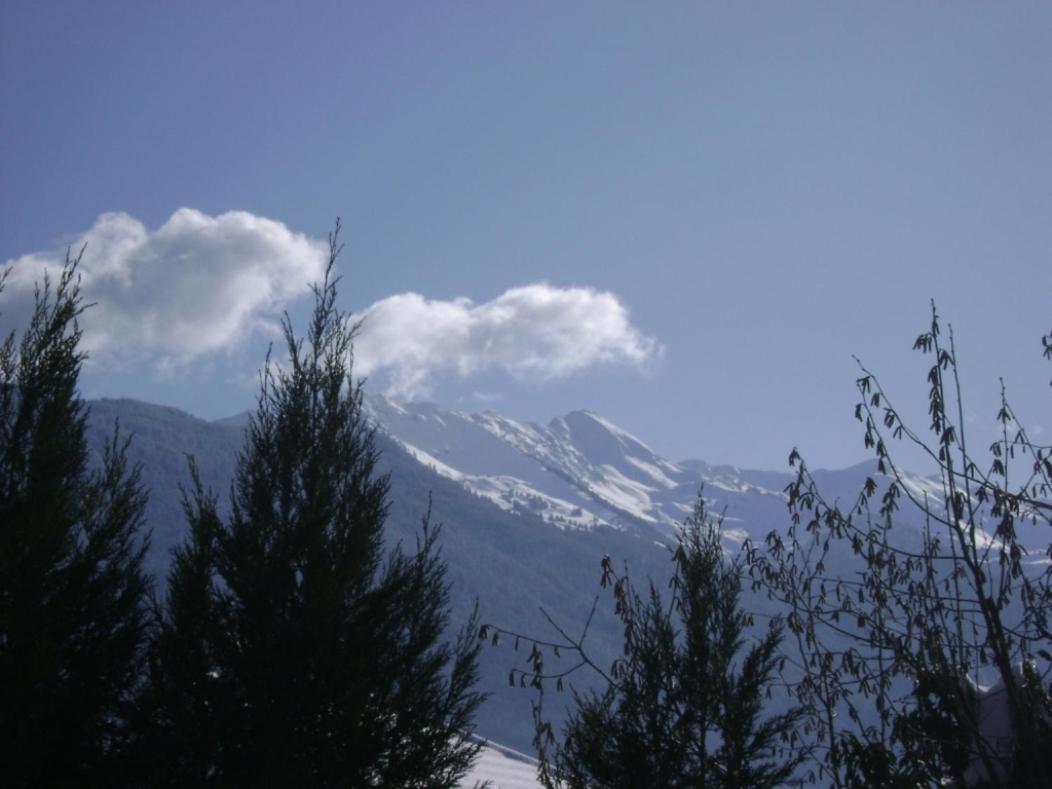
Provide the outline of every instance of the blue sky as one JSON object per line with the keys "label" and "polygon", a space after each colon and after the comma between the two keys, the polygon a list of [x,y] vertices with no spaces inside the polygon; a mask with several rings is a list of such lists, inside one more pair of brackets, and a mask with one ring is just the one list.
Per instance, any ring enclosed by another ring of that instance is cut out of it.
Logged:
{"label": "blue sky", "polygon": [[[305,280],[317,270],[317,249],[338,214],[345,221],[342,306],[359,314],[378,304],[360,352],[372,386],[471,410],[489,408],[537,421],[583,406],[607,415],[668,456],[780,469],[793,445],[818,466],[840,466],[866,457],[853,421],[855,353],[877,372],[907,411],[924,420],[925,362],[908,348],[927,322],[929,298],[954,325],[967,392],[966,418],[985,445],[1002,376],[1027,427],[1048,431],[1051,366],[1040,358],[1040,336],[1052,329],[1052,9],[1046,3],[303,3],[4,2],[0,9],[0,261],[14,262],[26,283],[67,244],[90,239],[93,312],[84,318],[94,357],[82,380],[88,396],[134,396],[214,418],[251,407],[254,378],[281,308],[303,317]],[[17,321],[27,290],[15,280],[2,299],[4,329]]]}

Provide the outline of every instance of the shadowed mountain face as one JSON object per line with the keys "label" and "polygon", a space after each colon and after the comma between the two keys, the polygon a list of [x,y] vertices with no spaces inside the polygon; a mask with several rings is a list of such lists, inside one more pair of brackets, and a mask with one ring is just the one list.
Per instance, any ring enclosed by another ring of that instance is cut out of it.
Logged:
{"label": "shadowed mountain face", "polygon": [[[411,456],[384,434],[378,434],[382,471],[390,475],[391,487],[386,534],[390,546],[400,542],[412,548],[431,496],[434,521],[443,524],[441,545],[452,585],[451,630],[456,630],[468,617],[477,599],[484,620],[542,636],[555,635],[540,613],[541,607],[572,631],[579,632],[597,594],[600,562],[604,554],[628,559],[634,574],[660,577],[667,572],[668,554],[653,537],[602,527],[592,530],[561,530],[527,512],[510,512],[466,491],[458,482],[439,476]],[[162,591],[172,548],[184,539],[186,529],[179,487],[188,485],[187,455],[195,456],[205,482],[226,503],[246,420],[240,417],[211,424],[174,409],[128,400],[102,400],[90,402],[89,443],[100,454],[118,420],[122,434],[131,435],[130,461],[142,464],[144,482],[150,493],[147,515],[151,544],[146,564]],[[529,648],[503,642],[482,652],[482,688],[493,695],[478,715],[478,731],[489,738],[529,753],[533,734],[530,709],[531,691],[508,687],[509,668],[524,663]],[[618,632],[610,611],[598,612],[588,640],[601,664],[609,665],[618,654]],[[557,712],[556,698],[550,697],[549,708]],[[587,678],[582,675],[580,687],[588,687]]]}
{"label": "shadowed mountain face", "polygon": [[[603,555],[625,562],[637,583],[649,576],[663,589],[670,569],[668,549],[675,524],[690,512],[700,485],[712,512],[725,512],[724,539],[729,552],[747,537],[760,542],[769,531],[787,526],[785,488],[792,478],[788,473],[743,470],[694,460],[673,463],[656,455],[645,444],[598,415],[581,410],[553,420],[546,428],[491,413],[467,414],[422,404],[405,405],[370,397],[367,406],[377,425],[382,471],[390,475],[389,515],[386,527],[387,543],[413,545],[430,496],[434,520],[443,524],[441,543],[452,586],[451,630],[466,621],[477,600],[484,621],[540,638],[556,637],[541,610],[571,633],[578,634],[598,593],[601,601],[586,644],[598,665],[609,665],[620,653],[620,631],[598,583]],[[151,543],[146,565],[162,591],[172,548],[185,538],[180,486],[189,484],[187,457],[195,456],[204,481],[226,505],[247,415],[209,423],[171,408],[127,400],[102,400],[90,402],[89,442],[97,453],[112,436],[114,423],[133,438],[129,457],[141,465],[150,496],[147,512]],[[533,732],[529,705],[534,692],[507,686],[510,668],[524,665],[530,646],[503,643],[482,653],[482,687],[492,695],[478,718],[479,734],[530,753]],[[869,462],[845,470],[815,473],[827,498],[851,501],[874,468]],[[765,598],[746,590],[742,604],[755,613],[776,612]],[[939,495],[931,480],[912,476],[909,482],[918,492]],[[549,692],[545,706],[559,726],[561,697]],[[591,687],[595,679],[579,673],[571,684],[580,689]],[[906,519],[902,533],[906,545],[919,534]],[[839,560],[845,568],[855,561],[848,550]]]}

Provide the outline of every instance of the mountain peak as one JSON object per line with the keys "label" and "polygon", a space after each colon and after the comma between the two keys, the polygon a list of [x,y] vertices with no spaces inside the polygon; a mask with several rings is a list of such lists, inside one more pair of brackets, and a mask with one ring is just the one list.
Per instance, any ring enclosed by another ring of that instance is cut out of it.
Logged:
{"label": "mountain peak", "polygon": [[656,499],[683,485],[691,498],[697,490],[696,473],[678,467],[661,458],[637,438],[593,410],[580,409],[552,419],[547,427],[511,418],[490,410],[480,413],[466,413],[418,403],[395,404],[384,398],[370,398],[370,412],[376,424],[422,463],[508,510],[528,510],[554,525],[576,528],[605,525],[632,530],[657,526],[664,531],[682,518],[683,512],[677,504],[660,502]]}
{"label": "mountain peak", "polygon": [[[528,512],[559,528],[590,528],[600,524],[664,540],[691,514],[700,487],[714,512],[726,508],[725,535],[729,539],[759,538],[787,517],[785,489],[793,477],[786,472],[759,471],[697,461],[669,462],[619,425],[590,409],[579,409],[554,418],[545,426],[508,417],[492,410],[476,413],[448,410],[433,403],[399,403],[373,395],[366,400],[371,417],[381,429],[422,464],[509,512]],[[816,472],[838,497],[856,493],[872,464],[834,472]],[[918,479],[914,485],[919,491],[929,483]]]}

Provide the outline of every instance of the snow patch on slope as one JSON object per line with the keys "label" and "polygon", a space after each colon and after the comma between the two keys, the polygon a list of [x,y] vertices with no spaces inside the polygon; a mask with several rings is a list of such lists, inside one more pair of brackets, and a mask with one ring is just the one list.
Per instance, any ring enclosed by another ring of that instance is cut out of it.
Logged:
{"label": "snow patch on slope", "polygon": [[513,749],[487,742],[473,768],[458,784],[458,789],[470,789],[477,785],[482,785],[488,781],[493,789],[540,789],[540,784],[536,778],[537,765],[535,760]]}
{"label": "snow patch on slope", "polygon": [[[770,530],[785,527],[788,518],[785,488],[795,478],[787,472],[752,471],[695,460],[673,463],[655,453],[647,445],[611,421],[589,411],[576,411],[554,419],[545,427],[492,412],[472,413],[444,409],[429,403],[396,403],[379,396],[366,396],[366,408],[374,422],[424,465],[507,511],[529,513],[560,528],[588,528],[604,526],[671,536],[692,511],[699,488],[704,487],[706,502],[712,514],[726,512],[725,533],[729,545],[747,539],[762,540]],[[876,475],[875,463],[866,463],[845,470],[815,472],[816,478],[832,500],[854,499],[867,475]],[[939,481],[906,474],[903,484],[907,494],[942,504]]]}
{"label": "snow patch on slope", "polygon": [[426,452],[406,442],[396,438],[397,443],[411,455],[415,459],[422,464],[432,469],[441,476],[457,481],[464,481],[465,475]]}

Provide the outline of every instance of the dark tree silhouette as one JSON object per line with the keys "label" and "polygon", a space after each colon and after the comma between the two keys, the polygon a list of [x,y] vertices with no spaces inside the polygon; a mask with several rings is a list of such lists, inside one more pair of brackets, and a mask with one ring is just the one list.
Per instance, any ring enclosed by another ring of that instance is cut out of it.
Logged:
{"label": "dark tree silhouette", "polygon": [[444,564],[428,514],[414,552],[398,548],[384,557],[383,536],[388,483],[376,473],[377,454],[350,365],[355,327],[336,307],[335,261],[340,251],[336,226],[324,281],[315,288],[315,307],[305,343],[295,337],[287,316],[284,325],[288,361],[266,363],[258,403],[238,462],[229,517],[221,517],[215,497],[204,491],[198,477],[184,497],[191,531],[187,544],[176,553],[169,581],[168,605],[152,653],[152,690],[146,706],[153,723],[147,750],[160,766],[151,782],[262,786],[453,786],[470,765],[479,748],[470,738],[474,713],[482,698],[474,689],[478,648],[470,622],[454,643],[443,642],[449,603]]}
{"label": "dark tree silhouette", "polygon": [[[798,709],[764,716],[763,706],[780,664],[781,621],[773,619],[757,643],[745,649],[752,617],[740,608],[741,565],[725,556],[721,542],[722,518],[713,520],[706,514],[704,498],[699,495],[693,515],[685,521],[673,556],[672,595],[666,601],[651,581],[645,596],[635,591],[627,574],[618,576],[609,557],[603,558],[601,586],[610,588],[623,630],[623,655],[608,672],[591,660],[582,638],[571,638],[559,627],[562,642],[533,641],[529,670],[520,671],[521,680],[544,693],[545,682],[554,681],[560,689],[565,675],[587,666],[606,680],[602,692],[573,693],[573,711],[559,742],[539,703],[534,705],[540,781],[547,787],[774,787],[788,780],[805,755],[796,747],[795,729],[803,713]],[[575,653],[579,659],[569,672],[545,674],[544,652]],[[528,637],[492,626],[482,629],[483,639],[496,632],[520,640]]]}
{"label": "dark tree silhouette", "polygon": [[[763,547],[750,545],[750,568],[755,584],[790,608],[787,624],[796,645],[802,677],[793,692],[813,714],[805,727],[821,748],[820,777],[838,786],[912,786],[953,781],[955,786],[1052,786],[1052,701],[1046,679],[1052,659],[1049,615],[1052,604],[1052,565],[1029,557],[1021,539],[1025,529],[1049,541],[1052,518],[1052,448],[1034,443],[1003,395],[997,418],[1002,430],[984,463],[968,440],[952,330],[945,334],[933,305],[930,327],[917,338],[914,349],[934,357],[927,376],[930,439],[908,426],[873,374],[863,367],[857,383],[861,398],[855,412],[864,429],[864,443],[876,455],[877,469],[852,502],[829,501],[795,449],[789,458],[798,475],[787,491],[792,522],[788,532],[772,532]],[[903,472],[891,449],[897,439],[911,444],[932,462],[935,473],[924,486]],[[1052,336],[1043,339],[1045,357],[1052,357]],[[995,727],[994,705],[1004,710],[1003,720]]]}
{"label": "dark tree silhouette", "polygon": [[3,782],[9,786],[113,785],[120,782],[126,711],[142,669],[142,646],[147,616],[148,583],[141,566],[147,540],[140,534],[146,497],[136,468],[128,468],[125,442],[116,430],[100,462],[91,460],[85,439],[86,409],[76,390],[84,354],[77,348],[82,334],[77,321],[83,310],[75,261],[67,254],[65,266],[54,287],[46,276],[36,291],[34,310],[19,341],[12,332],[0,348],[0,735]]}

